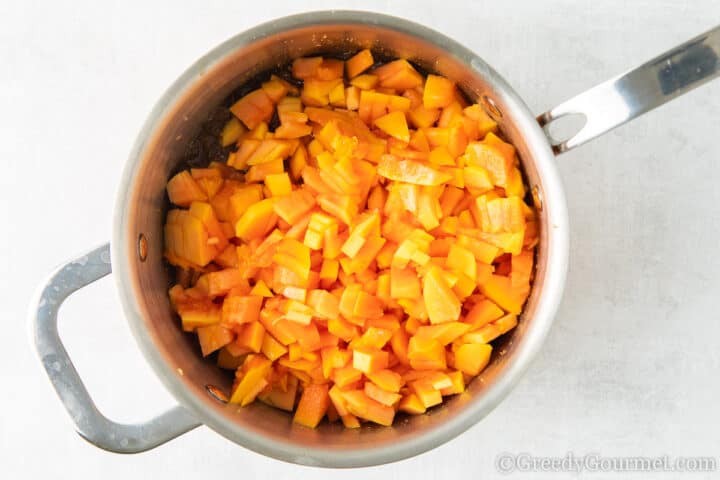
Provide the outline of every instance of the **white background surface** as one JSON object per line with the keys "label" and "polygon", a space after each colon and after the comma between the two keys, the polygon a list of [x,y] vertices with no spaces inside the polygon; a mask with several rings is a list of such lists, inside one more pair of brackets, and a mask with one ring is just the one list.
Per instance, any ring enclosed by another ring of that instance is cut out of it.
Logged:
{"label": "white background surface", "polygon": [[[720,3],[715,0],[564,2],[339,1],[251,2],[232,0],[199,2],[194,6],[172,2],[62,2],[2,1],[0,5],[0,316],[0,477],[8,479],[65,477],[119,479],[139,477],[270,478],[433,478],[485,478],[495,473],[495,457],[503,451],[555,456],[596,452],[606,455],[706,455],[720,458],[720,377],[718,294],[720,215],[720,80],[558,159],[558,165],[567,190],[572,230],[569,278],[564,300],[545,348],[515,391],[493,413],[462,436],[429,453],[399,463],[370,469],[338,472],[288,465],[244,450],[203,427],[149,453],[132,456],[111,455],[87,444],[76,435],[29,346],[26,309],[34,289],[53,265],[109,239],[114,193],[127,153],[148,111],[167,86],[202,53],[234,34],[266,20],[294,12],[335,7],[370,9],[410,18],[448,34],[483,56],[508,80],[538,113],[719,23]],[[61,335],[98,405],[112,418],[125,421],[144,419],[173,402],[146,365],[126,328],[111,278],[104,280],[71,298],[61,312]]]}

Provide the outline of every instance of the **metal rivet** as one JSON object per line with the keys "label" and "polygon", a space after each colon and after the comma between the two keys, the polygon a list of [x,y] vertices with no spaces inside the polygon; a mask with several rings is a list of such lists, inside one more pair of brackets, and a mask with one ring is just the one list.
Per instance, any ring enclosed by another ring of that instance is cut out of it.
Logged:
{"label": "metal rivet", "polygon": [[502,113],[496,104],[493,99],[486,95],[481,96],[481,103],[486,112],[494,119],[497,120],[501,119],[503,117]]}
{"label": "metal rivet", "polygon": [[217,387],[213,385],[207,384],[206,389],[210,396],[211,396],[216,400],[222,403],[228,403],[228,398],[224,392]]}
{"label": "metal rivet", "polygon": [[148,251],[148,245],[145,236],[141,233],[138,238],[138,256],[141,262],[143,262],[146,260]]}
{"label": "metal rivet", "polygon": [[531,192],[534,204],[538,211],[542,211],[543,205],[543,201],[542,194],[538,186],[536,185],[532,187]]}

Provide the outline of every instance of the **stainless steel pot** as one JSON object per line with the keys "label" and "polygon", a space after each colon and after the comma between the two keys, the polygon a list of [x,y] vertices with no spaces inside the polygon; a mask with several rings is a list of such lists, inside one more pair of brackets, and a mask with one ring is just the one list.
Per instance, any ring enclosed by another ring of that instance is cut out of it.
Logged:
{"label": "stainless steel pot", "polygon": [[[585,92],[536,118],[511,87],[477,55],[440,33],[402,19],[366,12],[327,11],[298,15],[275,20],[235,36],[201,58],[174,83],[156,105],[142,129],[125,168],[116,203],[112,247],[104,245],[60,267],[48,278],[32,307],[33,340],[45,370],[81,436],[102,449],[129,454],[150,449],[204,423],[236,443],[266,455],[294,463],[330,467],[349,467],[381,464],[413,456],[437,446],[460,434],[488,414],[511,390],[542,345],[562,296],[568,256],[568,225],[566,201],[554,164],[556,156],[720,75],[720,26],[629,72]],[[392,428],[364,426],[358,431],[327,423],[314,430],[292,424],[287,414],[260,404],[238,409],[224,405],[208,393],[207,384],[228,390],[230,379],[212,364],[201,360],[195,343],[177,327],[166,296],[170,278],[162,260],[162,227],[165,207],[165,185],[186,144],[210,111],[230,92],[259,73],[298,57],[315,53],[346,52],[368,47],[390,57],[405,57],[430,70],[452,78],[472,98],[480,102],[498,122],[504,134],[516,147],[540,213],[541,231],[535,282],[519,326],[502,341],[489,367],[469,385],[467,393],[455,397],[425,415],[400,419]],[[57,311],[67,295],[110,273],[112,264],[125,315],[146,359],[180,405],[149,422],[129,425],[112,422],[97,410],[57,335]],[[557,118],[576,113],[585,116],[585,125],[567,140],[556,142],[543,129]]]}

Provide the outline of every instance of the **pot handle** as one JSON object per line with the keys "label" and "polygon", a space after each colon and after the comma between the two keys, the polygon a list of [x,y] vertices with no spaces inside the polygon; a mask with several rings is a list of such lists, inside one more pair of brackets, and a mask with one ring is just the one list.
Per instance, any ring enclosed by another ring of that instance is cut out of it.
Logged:
{"label": "pot handle", "polygon": [[33,342],[42,364],[54,388],[75,425],[77,433],[91,443],[105,450],[120,453],[137,453],[151,449],[180,435],[200,425],[182,406],[176,406],[158,416],[143,423],[121,424],[108,419],[98,410],[85,387],[59,337],[57,327],[57,314],[64,300],[75,291],[111,273],[109,244],[107,243],[63,265],[50,275],[31,306]]}
{"label": "pot handle", "polygon": [[[544,129],[556,154],[563,153],[588,141],[719,76],[720,72],[720,25],[692,39],[636,68],[596,86],[570,99],[550,110],[538,116],[537,120]],[[558,119],[571,114],[579,114],[585,117],[585,124],[572,136],[563,141],[556,141],[548,131],[549,124]]]}

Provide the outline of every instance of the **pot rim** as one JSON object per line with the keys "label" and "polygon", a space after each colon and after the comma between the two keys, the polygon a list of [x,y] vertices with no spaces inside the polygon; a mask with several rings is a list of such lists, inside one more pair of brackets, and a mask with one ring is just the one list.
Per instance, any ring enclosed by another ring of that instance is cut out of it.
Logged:
{"label": "pot rim", "polygon": [[[114,211],[111,259],[119,297],[132,332],[144,356],[164,385],[176,399],[200,421],[227,438],[253,451],[281,460],[304,465],[332,467],[354,467],[375,465],[397,461],[425,452],[448,441],[473,426],[497,406],[513,388],[538,352],[548,333],[561,300],[565,282],[568,259],[569,232],[565,194],[554,163],[555,157],[545,134],[524,102],[501,76],[473,52],[445,35],[411,21],[374,12],[329,10],[305,13],[284,17],[264,23],[236,35],[217,46],[195,62],[171,85],[154,106],[138,135],[130,154],[119,185]],[[182,382],[178,374],[161,356],[147,332],[135,298],[130,257],[136,253],[126,235],[130,224],[129,205],[137,170],[156,128],[184,94],[202,74],[220,62],[238,48],[284,31],[315,25],[359,24],[398,31],[433,43],[488,80],[496,89],[503,102],[518,114],[515,123],[534,152],[534,160],[543,182],[543,207],[548,217],[547,248],[547,265],[532,325],[525,334],[527,338],[499,378],[483,392],[482,400],[469,403],[462,412],[432,430],[413,438],[387,446],[338,451],[331,448],[303,447],[266,438],[229,423],[216,412],[204,408],[203,404]]]}

